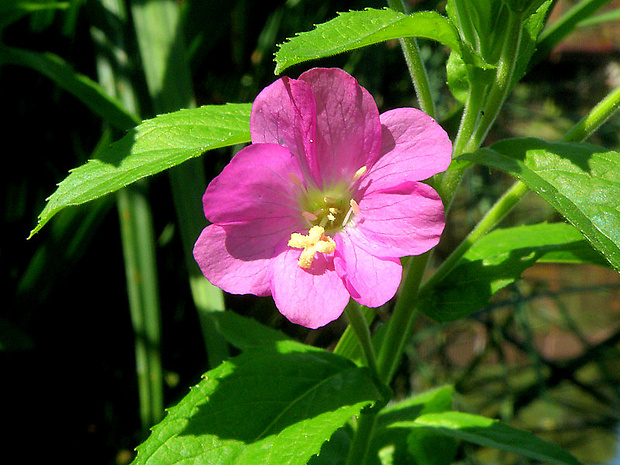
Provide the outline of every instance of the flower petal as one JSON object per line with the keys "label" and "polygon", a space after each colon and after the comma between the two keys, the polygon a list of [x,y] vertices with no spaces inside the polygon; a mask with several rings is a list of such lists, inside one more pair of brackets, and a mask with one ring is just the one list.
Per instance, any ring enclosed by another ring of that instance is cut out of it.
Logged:
{"label": "flower petal", "polygon": [[336,319],[341,315],[350,297],[341,279],[334,270],[333,255],[317,254],[311,267],[307,270],[300,267],[298,261],[301,251],[287,247],[272,261],[272,271],[271,286],[273,298],[277,308],[284,316],[292,322],[313,329],[323,326]]}
{"label": "flower petal", "polygon": [[320,187],[350,180],[363,165],[370,169],[379,155],[381,140],[381,129],[377,107],[371,95],[351,76],[342,70],[334,68],[316,68],[303,73],[298,79],[310,83],[316,104],[316,148],[314,165],[320,168]]}
{"label": "flower petal", "polygon": [[413,108],[401,108],[389,111],[380,115],[382,127],[382,140],[381,155],[362,183],[362,187],[366,187],[373,191],[400,184],[409,181],[421,181],[447,169],[451,160],[452,144],[446,132],[432,118],[421,111]]}
{"label": "flower petal", "polygon": [[359,203],[360,212],[346,228],[355,244],[377,257],[398,257],[423,254],[438,243],[445,224],[443,204],[438,194],[428,185],[417,182],[406,182],[389,189],[372,192],[364,196]]}
{"label": "flower petal", "polygon": [[208,220],[216,224],[244,222],[260,218],[269,218],[274,221],[280,221],[289,218],[298,218],[299,225],[303,225],[303,218],[296,202],[299,186],[294,182],[302,182],[303,176],[297,159],[284,147],[272,144],[253,144],[239,151],[225,168],[209,185],[203,197],[204,212]]}
{"label": "flower petal", "polygon": [[203,230],[194,247],[193,255],[204,275],[210,283],[232,294],[252,294],[260,296],[270,295],[270,279],[269,264],[274,254],[277,239],[272,235],[262,236],[268,240],[256,240],[256,236],[248,237],[248,233],[253,233],[257,231],[246,231],[243,225],[235,225],[224,227],[217,225],[210,225]]}
{"label": "flower petal", "polygon": [[286,147],[296,156],[304,169],[309,169],[308,161],[314,158],[314,141],[316,130],[316,114],[315,101],[309,84],[303,81],[283,77],[261,91],[253,103],[250,121],[252,143],[272,143]]}
{"label": "flower petal", "polygon": [[346,288],[352,297],[361,304],[370,307],[377,307],[384,304],[394,296],[400,283],[402,275],[402,267],[399,258],[378,258],[370,254],[356,245],[346,231],[334,237],[337,245],[334,260],[335,269],[344,282]]}

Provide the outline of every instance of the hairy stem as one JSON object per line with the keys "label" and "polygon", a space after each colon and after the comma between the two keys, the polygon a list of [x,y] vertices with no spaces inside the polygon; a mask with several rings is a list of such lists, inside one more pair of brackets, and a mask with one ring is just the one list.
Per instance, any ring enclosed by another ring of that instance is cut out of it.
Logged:
{"label": "hairy stem", "polygon": [[[426,69],[420,54],[416,37],[407,37],[399,40],[409,72],[421,110],[435,119],[435,107]],[[389,7],[394,10],[403,13],[407,13],[404,4],[401,0],[388,0]]]}

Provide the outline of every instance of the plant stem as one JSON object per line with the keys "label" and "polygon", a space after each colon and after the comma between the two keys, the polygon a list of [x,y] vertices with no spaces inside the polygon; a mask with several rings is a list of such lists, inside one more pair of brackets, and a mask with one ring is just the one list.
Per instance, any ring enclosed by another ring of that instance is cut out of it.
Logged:
{"label": "plant stem", "polygon": [[420,294],[424,294],[428,290],[447,276],[447,275],[470,248],[477,241],[503,219],[530,189],[522,182],[518,181],[499,199],[496,202],[464,240],[448,257],[425,283],[420,287]]}
{"label": "plant stem", "polygon": [[150,207],[146,198],[143,194],[136,192],[133,186],[118,191],[117,197],[123,250],[132,325],[134,330],[135,352],[139,392],[140,412],[143,434],[147,433],[149,428],[160,420],[164,412],[163,401],[163,381],[160,352],[160,309],[158,293],[158,284],[155,259],[155,242]]}
{"label": "plant stem", "polygon": [[[429,280],[424,283],[420,289],[420,294],[425,293],[446,276],[475,242],[488,232],[508,214],[512,209],[525,195],[530,190],[523,182],[517,181],[491,208],[465,239],[440,266]],[[561,141],[566,143],[573,142],[582,142],[590,136],[620,108],[620,86],[612,91],[602,100],[583,118],[567,132]]]}
{"label": "plant stem", "polygon": [[361,412],[358,422],[356,432],[347,457],[346,465],[365,465],[374,432],[376,417],[377,413],[374,411],[365,412]]}
{"label": "plant stem", "polygon": [[366,364],[370,369],[375,377],[379,380],[377,363],[374,349],[371,338],[370,332],[364,315],[359,304],[352,300],[345,309],[349,324],[355,333],[359,341]]}
{"label": "plant stem", "polygon": [[[332,352],[347,358],[352,358],[355,353],[355,349],[358,347],[359,343],[354,330],[349,324]],[[365,320],[369,326],[374,319],[376,314],[373,309],[366,307],[361,307],[360,310],[364,315]]]}
{"label": "plant stem", "polygon": [[[520,14],[510,11],[506,39],[501,54],[494,82],[489,91],[481,109],[482,93],[485,89],[478,86],[472,86],[457,138],[454,145],[453,159],[464,153],[478,149],[486,137],[492,125],[495,121],[512,87],[515,66],[520,47],[522,32],[522,18]],[[456,160],[448,169],[437,189],[448,209],[452,202],[465,170],[469,167],[470,163]]]}
{"label": "plant stem", "polygon": [[509,19],[507,27],[507,33],[505,41],[501,54],[495,80],[489,91],[479,118],[478,123],[472,135],[464,146],[462,153],[473,151],[480,147],[497,117],[507,97],[513,86],[513,78],[517,60],[519,56],[523,25],[521,15],[509,9]]}
{"label": "plant stem", "polygon": [[[163,379],[161,362],[160,341],[161,311],[159,302],[154,229],[150,205],[143,189],[147,181],[143,181],[137,186],[131,186],[119,191],[117,195],[117,202],[119,217],[130,313],[133,327],[140,416],[142,432],[146,437],[150,428],[162,418],[164,411],[163,402]],[[126,21],[127,13],[124,2],[119,0],[103,0],[101,3],[105,30],[92,28],[92,35],[99,48],[96,59],[99,81],[108,94],[119,99],[128,114],[138,114],[137,94],[130,77],[126,73],[126,63],[117,57],[127,56],[127,31],[123,28],[112,27],[112,17]],[[133,126],[133,122],[122,119],[116,123]]]}
{"label": "plant stem", "polygon": [[[435,107],[429,82],[427,72],[420,54],[416,38],[412,37],[398,39],[400,43],[409,72],[421,110],[435,119]],[[404,4],[401,0],[388,0],[389,7],[394,10],[403,13],[407,13]]]}
{"label": "plant stem", "polygon": [[613,90],[602,100],[583,118],[574,126],[568,131],[562,139],[562,142],[579,142],[585,140],[603,124],[617,111],[620,106],[620,86]]}
{"label": "plant stem", "polygon": [[430,251],[422,255],[411,257],[401,287],[401,292],[396,302],[393,313],[388,323],[388,327],[377,360],[380,381],[384,383],[389,384],[399,363],[414,320],[417,313],[416,304],[418,296],[418,290],[421,282],[430,256]]}

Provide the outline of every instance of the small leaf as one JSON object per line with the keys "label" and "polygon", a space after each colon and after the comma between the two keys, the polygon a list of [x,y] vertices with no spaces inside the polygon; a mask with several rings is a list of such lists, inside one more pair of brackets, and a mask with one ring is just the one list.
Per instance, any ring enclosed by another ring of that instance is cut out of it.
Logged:
{"label": "small leaf", "polygon": [[329,352],[303,345],[293,341],[280,341],[263,350],[253,349],[225,362],[217,368],[207,373],[202,381],[172,409],[161,423],[154,427],[151,435],[139,448],[134,465],[153,463],[160,465],[186,465],[198,463],[229,465],[305,465],[312,456],[318,453],[325,442],[352,417],[381,397],[373,382],[369,369],[357,367],[348,360]]}
{"label": "small leaf", "polygon": [[570,225],[562,223],[547,224],[547,223],[495,230],[486,235],[473,245],[445,278],[422,296],[420,311],[435,320],[443,322],[452,321],[466,316],[488,305],[490,298],[501,289],[519,279],[523,271],[539,262],[570,263],[586,263],[604,266],[608,265],[604,258],[592,248],[579,231]]}
{"label": "small leaf", "polygon": [[407,37],[421,37],[435,40],[460,53],[460,41],[457,31],[449,20],[435,12],[430,11],[420,12],[409,15],[389,9],[369,9],[362,11],[353,11],[342,13],[332,20],[319,25],[313,30],[299,34],[281,45],[275,56],[276,66],[275,73],[279,74],[285,69],[293,65],[311,60],[330,56],[389,40]]}
{"label": "small leaf", "polygon": [[536,139],[519,139],[505,140],[471,154],[463,155],[465,159],[499,169],[515,176],[546,200],[584,235],[593,246],[600,251],[613,267],[620,270],[620,168],[620,154],[594,145],[581,143],[551,143]]}
{"label": "small leaf", "polygon": [[143,122],[118,141],[102,152],[99,158],[89,160],[86,164],[74,169],[51,196],[39,217],[39,222],[31,233],[30,237],[40,230],[57,212],[69,206],[82,204],[116,191],[138,180],[176,166],[209,150],[247,142],[250,140],[249,119],[251,104],[228,104],[219,106],[208,106],[166,114]]}
{"label": "small leaf", "polygon": [[516,453],[543,462],[561,465],[580,465],[580,462],[569,453],[558,446],[543,440],[526,431],[520,430],[495,420],[475,415],[451,411],[440,413],[433,413],[421,416],[412,422],[403,422],[394,424],[393,427],[417,426],[435,430],[451,437],[484,446]]}

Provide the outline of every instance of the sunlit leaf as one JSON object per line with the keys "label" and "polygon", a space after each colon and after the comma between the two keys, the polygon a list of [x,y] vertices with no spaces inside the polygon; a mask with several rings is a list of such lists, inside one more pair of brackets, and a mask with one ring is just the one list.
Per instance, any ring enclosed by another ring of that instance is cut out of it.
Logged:
{"label": "sunlit leaf", "polygon": [[435,12],[430,11],[420,12],[409,15],[389,9],[370,9],[342,13],[331,21],[320,24],[313,30],[299,34],[281,45],[275,56],[276,66],[276,74],[293,65],[315,59],[330,56],[389,40],[407,37],[422,37],[437,41],[460,53],[460,41],[457,31],[449,20]]}
{"label": "sunlit leaf", "polygon": [[228,104],[219,106],[208,106],[166,114],[143,122],[121,139],[102,152],[101,156],[73,170],[52,195],[39,217],[39,223],[32,232],[31,236],[40,230],[51,217],[63,208],[84,203],[111,193],[140,179],[163,171],[178,165],[209,150],[250,141],[249,120],[251,104]]}
{"label": "sunlit leaf", "polygon": [[414,463],[418,465],[448,465],[452,463],[457,447],[457,441],[433,430],[410,426],[392,427],[391,425],[400,422],[409,422],[424,414],[444,412],[452,409],[452,398],[454,390],[452,386],[446,386],[418,394],[388,406],[381,411],[377,417],[375,437],[371,445],[371,454],[370,465],[380,465]]}
{"label": "sunlit leaf", "polygon": [[358,367],[348,360],[329,352],[307,346],[291,341],[278,341],[261,350],[250,350],[225,362],[217,368],[207,373],[202,381],[172,409],[161,423],[154,427],[151,435],[138,449],[138,454],[134,464],[183,465],[200,463],[226,465],[269,465],[305,465],[312,455],[319,453],[322,445],[339,428],[351,418],[380,397],[368,369]]}
{"label": "sunlit leaf", "polygon": [[620,154],[591,144],[561,143],[551,143],[536,139],[528,138],[501,141],[492,146],[464,156],[465,159],[499,169],[515,176],[546,200],[584,235],[593,246],[598,249],[614,268],[620,270]]}

